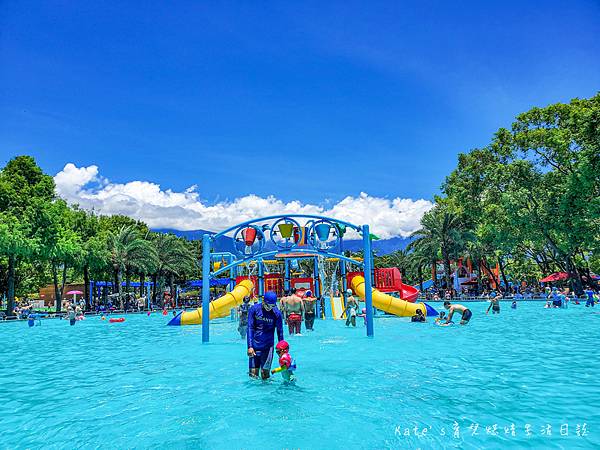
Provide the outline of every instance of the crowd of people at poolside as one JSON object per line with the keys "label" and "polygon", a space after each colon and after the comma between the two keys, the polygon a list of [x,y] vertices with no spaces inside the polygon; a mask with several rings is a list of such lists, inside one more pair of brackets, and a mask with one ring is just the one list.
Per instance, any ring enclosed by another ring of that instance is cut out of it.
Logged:
{"label": "crowd of people at poolside", "polygon": [[[105,314],[117,311],[130,312],[139,312],[149,310],[163,310],[163,315],[171,308],[176,315],[175,309],[187,309],[201,306],[201,300],[183,299],[177,306],[169,294],[164,293],[161,305],[150,304],[148,309],[146,297],[127,297],[121,304],[112,295],[104,299],[95,299],[89,308],[83,298],[75,299],[63,299],[62,304],[63,318],[68,319],[71,325],[84,318],[84,312],[92,311],[98,314]],[[547,287],[528,290],[524,293],[519,291],[507,293],[502,290],[485,291],[479,298],[488,299],[490,303],[485,313],[500,314],[500,300],[512,300],[511,308],[516,309],[518,300],[546,298],[545,308],[567,308],[570,303],[575,304],[585,303],[585,307],[591,307],[600,302],[600,290],[585,289],[582,296],[578,296],[568,288]],[[307,331],[313,331],[317,312],[323,308],[323,299],[314,297],[311,291],[291,289],[285,292],[279,299],[277,305],[291,335],[302,333],[302,323]],[[451,325],[454,313],[459,313],[461,317],[460,324],[469,323],[472,313],[467,307],[450,301],[461,300],[460,296],[452,296],[451,291],[432,288],[427,291],[427,300],[444,300],[444,307],[449,313],[442,312],[434,321],[439,325]],[[360,307],[359,301],[354,297],[352,291],[348,289],[345,296],[345,307],[339,319],[346,318],[346,326],[356,327],[358,317],[363,317],[366,324],[366,310]],[[247,297],[237,309],[239,319],[238,328],[241,337],[246,337],[248,310],[258,300]],[[40,313],[36,312],[32,302],[25,299],[16,304],[15,313],[18,319],[39,318]],[[418,308],[415,315],[411,318],[412,322],[427,322],[426,312]],[[318,302],[321,308],[316,308]],[[211,295],[211,300],[216,296]]]}
{"label": "crowd of people at poolside", "polygon": [[[559,288],[541,284],[536,286],[512,286],[506,289],[502,285],[496,289],[492,287],[485,287],[481,292],[464,286],[459,292],[455,288],[446,289],[433,286],[425,290],[421,295],[425,300],[434,301],[457,299],[466,300],[470,299],[477,300],[494,298],[498,296],[503,299],[525,300],[542,299],[552,295],[556,290],[565,291],[565,288]],[[573,291],[567,288],[568,294],[571,298],[576,297]],[[584,300],[587,296],[586,293],[578,298]]]}

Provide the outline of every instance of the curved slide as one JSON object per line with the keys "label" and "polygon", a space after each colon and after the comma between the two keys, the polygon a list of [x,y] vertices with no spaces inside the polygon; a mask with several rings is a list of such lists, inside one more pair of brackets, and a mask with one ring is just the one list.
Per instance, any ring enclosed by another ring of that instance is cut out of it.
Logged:
{"label": "curved slide", "polygon": [[[253,283],[249,280],[242,280],[234,289],[226,294],[210,303],[210,320],[229,316],[232,308],[234,308],[241,304],[244,297],[252,295]],[[167,324],[171,326],[196,325],[202,325],[202,306],[195,310],[187,312],[181,312]]]}
{"label": "curved slide", "polygon": [[[421,309],[426,316],[434,316],[438,315],[437,311],[433,308],[425,303],[412,303],[383,293],[373,288],[372,295],[373,306],[388,313],[402,317],[413,317],[416,313],[416,309]],[[360,298],[365,299],[365,281],[363,276],[355,276],[351,281],[351,286],[353,290]]]}
{"label": "curved slide", "polygon": [[407,301],[413,303],[417,300],[419,292],[419,290],[412,286],[408,285],[402,284],[401,293],[401,297],[402,299]]}

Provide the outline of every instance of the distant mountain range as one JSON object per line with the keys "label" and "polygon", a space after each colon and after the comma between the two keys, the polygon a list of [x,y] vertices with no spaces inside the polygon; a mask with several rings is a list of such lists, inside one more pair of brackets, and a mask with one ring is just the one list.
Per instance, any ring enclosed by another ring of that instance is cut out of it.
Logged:
{"label": "distant mountain range", "polygon": [[[410,238],[395,237],[389,239],[373,241],[373,249],[377,255],[383,255],[391,253],[400,249],[405,249],[407,245],[411,242]],[[190,240],[201,240],[204,234],[214,234],[216,233],[204,230],[183,231],[171,229],[154,229],[153,231],[165,233],[171,233],[177,236],[184,237]],[[223,236],[217,239],[215,243],[215,250],[220,252],[233,251],[232,237]],[[358,240],[343,240],[344,250],[357,251],[362,249],[362,241]],[[268,242],[267,248],[272,247],[272,243]]]}

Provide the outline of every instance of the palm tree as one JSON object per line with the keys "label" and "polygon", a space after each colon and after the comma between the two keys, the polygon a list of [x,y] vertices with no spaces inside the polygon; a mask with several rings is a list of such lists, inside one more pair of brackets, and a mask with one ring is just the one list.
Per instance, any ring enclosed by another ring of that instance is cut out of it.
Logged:
{"label": "palm tree", "polygon": [[432,261],[436,258],[432,258],[431,255],[422,253],[418,251],[414,251],[407,255],[408,263],[408,267],[409,267],[417,272],[417,277],[420,290],[422,292],[424,291],[423,286],[423,270],[433,263],[434,264],[436,263]]}
{"label": "palm tree", "polygon": [[444,272],[447,290],[452,287],[451,276],[451,267],[450,263],[452,258],[456,258],[469,239],[469,235],[464,228],[458,215],[438,205],[435,208],[424,215],[421,221],[422,228],[414,232],[410,237],[417,238],[411,243],[413,249],[421,248],[430,253],[433,248],[439,249],[441,254],[444,265]]}
{"label": "palm tree", "polygon": [[119,300],[122,308],[122,300],[120,287],[122,274],[124,273],[126,278],[126,292],[129,296],[131,276],[134,271],[148,271],[154,266],[157,259],[157,253],[155,248],[151,242],[141,237],[139,231],[134,227],[130,225],[121,227],[117,233],[110,236],[109,241],[110,260],[112,265],[116,292],[119,296]]}
{"label": "palm tree", "polygon": [[387,261],[390,266],[399,268],[402,276],[403,281],[406,277],[406,270],[408,266],[408,251],[405,249],[399,249],[387,255]]}
{"label": "palm tree", "polygon": [[187,273],[193,273],[198,267],[197,258],[186,242],[172,234],[157,233],[152,236],[152,243],[157,256],[152,271],[155,285],[154,298],[160,290],[156,288],[157,284],[161,286],[165,280],[167,280],[173,296],[174,293],[174,278],[183,276]]}
{"label": "palm tree", "polygon": [[[416,264],[417,272],[429,265],[432,269],[434,274],[440,257],[438,242],[432,239],[419,238],[410,242],[407,248],[411,257],[411,261],[413,261],[413,268]],[[432,280],[435,287],[438,287],[437,275],[433,274]]]}
{"label": "palm tree", "polygon": [[486,263],[486,256],[493,253],[493,250],[483,245],[482,240],[474,240],[467,243],[467,244],[464,248],[461,256],[465,259],[471,261],[477,272],[477,292],[478,294],[482,292],[483,273],[480,273],[482,269],[490,271]]}

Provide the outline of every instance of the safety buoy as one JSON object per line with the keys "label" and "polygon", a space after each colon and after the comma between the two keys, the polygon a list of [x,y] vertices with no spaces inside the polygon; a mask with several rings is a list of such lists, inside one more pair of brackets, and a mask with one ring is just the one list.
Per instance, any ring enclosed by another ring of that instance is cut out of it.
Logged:
{"label": "safety buoy", "polygon": [[125,320],[125,318],[121,318],[123,317],[119,318],[110,318],[109,321],[111,323],[115,323],[124,322]]}

